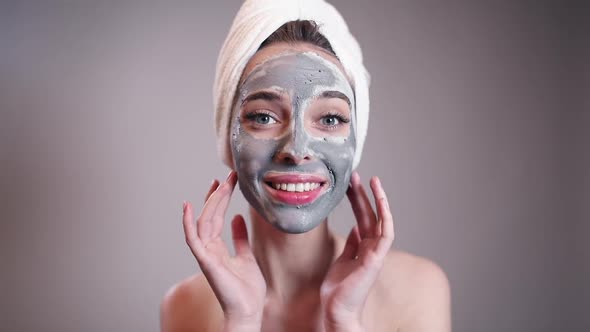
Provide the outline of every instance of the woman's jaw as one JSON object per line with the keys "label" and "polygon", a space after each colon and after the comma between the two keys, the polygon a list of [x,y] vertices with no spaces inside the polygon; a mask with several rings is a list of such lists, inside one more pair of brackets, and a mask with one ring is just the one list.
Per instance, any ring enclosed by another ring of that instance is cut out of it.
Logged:
{"label": "woman's jaw", "polygon": [[324,165],[325,172],[317,171],[322,162],[317,162],[312,165],[281,167],[282,165],[272,165],[277,167],[272,170],[259,170],[258,174],[252,176],[251,168],[245,167],[238,174],[238,181],[241,192],[252,207],[263,219],[282,231],[295,234],[309,231],[324,221],[345,195],[350,179],[351,171],[342,170],[342,177],[338,176],[340,169],[333,169],[331,173]]}

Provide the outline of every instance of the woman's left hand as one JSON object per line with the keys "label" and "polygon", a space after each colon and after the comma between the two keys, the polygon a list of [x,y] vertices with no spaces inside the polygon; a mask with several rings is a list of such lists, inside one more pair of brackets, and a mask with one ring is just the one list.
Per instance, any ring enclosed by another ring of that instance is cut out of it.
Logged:
{"label": "woman's left hand", "polygon": [[394,239],[394,231],[393,220],[385,193],[378,178],[374,176],[369,183],[375,198],[377,215],[375,213],[360,180],[358,173],[354,172],[351,178],[350,186],[347,192],[358,225],[353,228],[348,236],[343,252],[330,268],[321,287],[321,296],[324,324],[326,331],[362,331],[361,318],[362,311],[369,292],[377,277]]}

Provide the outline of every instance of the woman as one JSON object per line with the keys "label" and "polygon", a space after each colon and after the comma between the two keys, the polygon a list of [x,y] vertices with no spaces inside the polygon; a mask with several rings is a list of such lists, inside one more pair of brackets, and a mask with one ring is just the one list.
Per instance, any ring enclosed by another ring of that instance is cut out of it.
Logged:
{"label": "woman", "polygon": [[[222,184],[215,180],[208,192],[206,202],[195,222],[193,205],[187,202],[183,207],[183,224],[187,243],[203,272],[178,283],[166,294],[161,307],[162,331],[450,331],[450,306],[448,281],[440,268],[426,259],[390,249],[394,236],[393,222],[387,198],[378,178],[373,177],[369,183],[377,206],[373,209],[357,173],[353,171],[359,161],[368,120],[368,83],[359,48],[337,11],[323,1],[247,1],[240,10],[220,55],[215,86],[217,130],[222,158],[233,170]],[[233,217],[231,225],[236,256],[231,255],[221,236],[226,209],[237,182],[249,203],[252,237],[250,242],[243,216]],[[358,225],[351,230],[346,240],[337,237],[328,229],[327,216],[346,194],[349,200]]]}

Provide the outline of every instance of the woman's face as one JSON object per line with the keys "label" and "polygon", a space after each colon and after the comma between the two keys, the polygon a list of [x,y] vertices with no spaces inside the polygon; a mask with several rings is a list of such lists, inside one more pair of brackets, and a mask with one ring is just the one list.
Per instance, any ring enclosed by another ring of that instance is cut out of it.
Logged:
{"label": "woman's face", "polygon": [[281,230],[290,233],[302,233],[312,229],[324,220],[345,195],[351,175],[353,158],[356,145],[354,133],[354,92],[335,57],[313,46],[304,44],[292,45],[278,42],[257,52],[251,59],[245,69],[238,90],[231,123],[231,147],[240,188],[250,205],[266,220]]}

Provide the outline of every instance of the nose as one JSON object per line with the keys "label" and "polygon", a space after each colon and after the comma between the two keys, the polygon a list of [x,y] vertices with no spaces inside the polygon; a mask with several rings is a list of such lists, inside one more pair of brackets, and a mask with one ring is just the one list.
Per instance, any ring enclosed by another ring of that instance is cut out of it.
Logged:
{"label": "nose", "polygon": [[306,162],[311,160],[312,158],[311,154],[307,146],[305,139],[296,133],[293,133],[284,138],[284,139],[275,155],[275,161],[283,164],[298,165]]}

